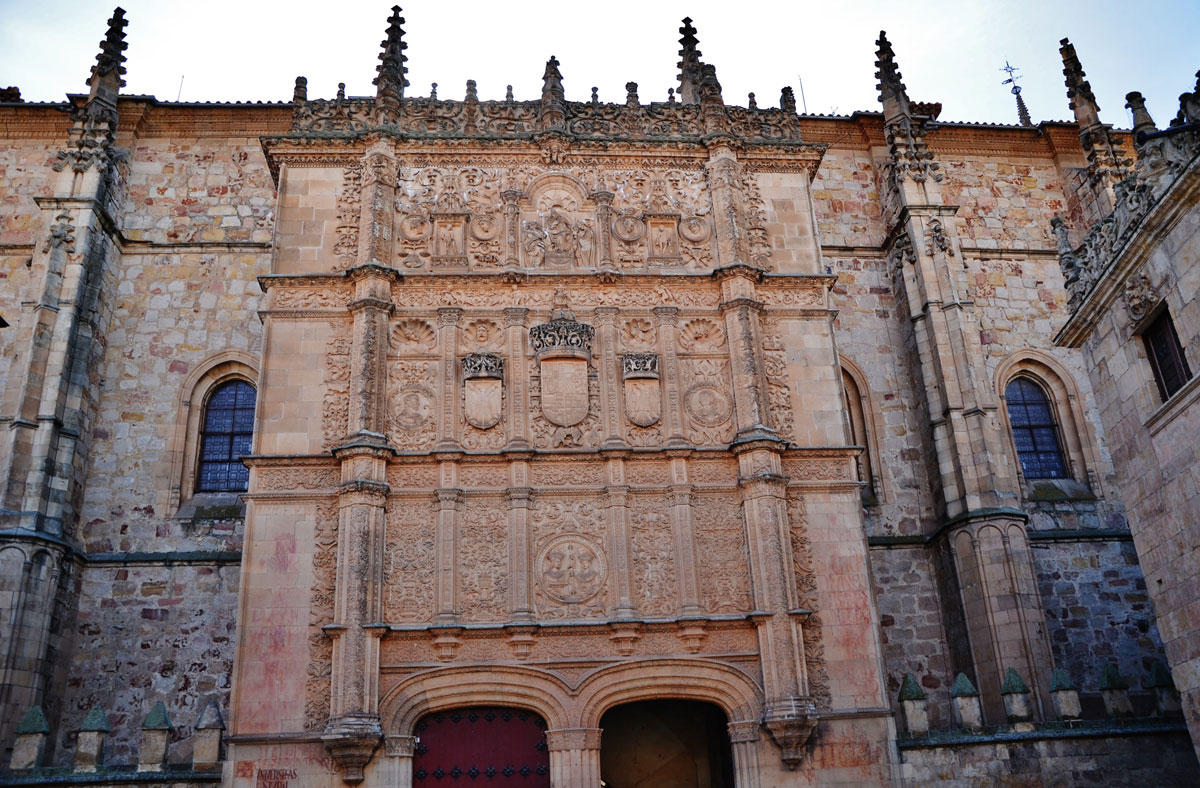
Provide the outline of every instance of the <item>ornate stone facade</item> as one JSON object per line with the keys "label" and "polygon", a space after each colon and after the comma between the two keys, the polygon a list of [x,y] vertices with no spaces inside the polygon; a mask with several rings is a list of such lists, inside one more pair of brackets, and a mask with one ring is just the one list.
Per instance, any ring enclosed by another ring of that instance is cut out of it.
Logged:
{"label": "ornate stone facade", "polygon": [[[46,757],[59,765],[102,732],[93,705],[113,715],[109,763],[132,764],[132,725],[162,699],[170,707],[151,714],[139,752],[194,759],[182,780],[214,781],[211,732],[225,724],[225,785],[414,785],[426,716],[470,707],[535,716],[546,785],[599,788],[607,712],[655,699],[704,703],[725,720],[729,778],[740,788],[788,784],[902,785],[966,753],[964,742],[897,733],[898,689],[929,694],[933,727],[949,727],[952,675],[975,687],[990,743],[1016,732],[1062,739],[1060,757],[1036,756],[1051,776],[1102,729],[1085,719],[1079,738],[1053,727],[1061,671],[1094,688],[1105,663],[1134,676],[1162,654],[1080,354],[1050,346],[1076,282],[1059,274],[1049,220],[1061,208],[1085,216],[1120,163],[1121,134],[1060,124],[1004,129],[930,123],[938,106],[910,102],[887,38],[878,42],[882,113],[800,117],[787,87],[777,108],[729,106],[685,19],[678,94],[644,104],[631,82],[624,104],[566,101],[560,62],[549,59],[539,100],[481,100],[470,81],[463,101],[409,96],[400,10],[389,19],[373,96],[310,100],[302,77],[288,103],[217,108],[119,96],[124,15],[114,15],[87,97],[72,97],[70,126],[59,107],[0,102],[0,233],[3,407],[0,622],[6,637],[0,739],[23,767],[53,730]],[[214,387],[236,379],[257,390],[247,492],[196,493],[201,425]],[[1004,407],[1004,387],[1017,376],[1043,381],[1054,399],[1067,477],[1025,479]],[[1179,722],[1131,723],[1112,747],[1154,755],[1149,780],[1169,784],[1189,765]],[[1130,310],[1151,310],[1159,282],[1152,278],[1122,290]],[[1013,670],[1025,681],[1029,719],[1008,719]],[[1089,716],[1101,716],[1102,694],[1083,692]],[[16,725],[35,704],[45,717]]]}

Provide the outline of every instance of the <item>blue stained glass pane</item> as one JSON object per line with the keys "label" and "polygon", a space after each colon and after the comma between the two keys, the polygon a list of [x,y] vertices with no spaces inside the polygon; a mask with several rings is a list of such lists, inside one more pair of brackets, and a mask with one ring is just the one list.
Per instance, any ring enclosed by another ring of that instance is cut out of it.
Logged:
{"label": "blue stained glass pane", "polygon": [[213,491],[239,492],[247,489],[249,471],[237,459],[250,452],[256,393],[254,387],[243,381],[231,381],[220,386],[213,392],[206,406],[197,477],[197,490],[206,492]]}

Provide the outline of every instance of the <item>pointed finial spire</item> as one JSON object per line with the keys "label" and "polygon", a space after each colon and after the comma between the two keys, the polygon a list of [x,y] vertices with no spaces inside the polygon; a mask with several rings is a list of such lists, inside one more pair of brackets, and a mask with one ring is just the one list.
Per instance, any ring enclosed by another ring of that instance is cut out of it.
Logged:
{"label": "pointed finial spire", "polygon": [[785,112],[790,113],[797,113],[797,106],[793,88],[789,86],[782,87],[780,98],[780,109]]}
{"label": "pointed finial spire", "polygon": [[911,116],[911,109],[902,76],[895,61],[895,54],[885,32],[881,31],[877,44],[878,48],[876,65],[879,70],[875,73],[879,82],[877,86],[887,123],[899,116]]}
{"label": "pointed finial spire", "polygon": [[477,84],[476,81],[472,79],[468,79],[466,82],[466,90],[465,101],[470,102],[478,102]]}
{"label": "pointed finial spire", "polygon": [[598,87],[594,86],[591,89],[591,101],[592,105],[596,105],[599,103],[598,92]]}
{"label": "pointed finial spire", "polygon": [[1028,127],[1033,125],[1027,108],[1021,94],[1022,88],[1016,83],[1021,77],[1014,73],[1020,70],[1018,67],[1013,67],[1007,60],[1005,66],[1000,69],[1008,74],[1008,79],[1004,80],[1001,84],[1012,84],[1011,92],[1015,97],[1020,125]]}
{"label": "pointed finial spire", "polygon": [[1135,91],[1127,94],[1125,107],[1131,110],[1133,118],[1133,130],[1136,143],[1139,136],[1157,131],[1154,121],[1145,106],[1144,96],[1139,92]]}
{"label": "pointed finial spire", "polygon": [[698,41],[691,17],[684,17],[682,26],[678,29],[682,37],[678,40],[681,46],[679,52],[680,60],[677,65],[679,69],[679,81],[680,85],[678,95],[683,104],[694,104],[699,103],[699,89],[702,76],[701,70],[702,64],[700,57],[702,53],[697,48]]}
{"label": "pointed finial spire", "polygon": [[303,76],[296,76],[292,101],[293,104],[299,104],[307,101],[307,79]]}
{"label": "pointed finial spire", "polygon": [[382,51],[379,56],[380,64],[377,68],[377,76],[373,82],[377,86],[376,107],[376,120],[381,124],[395,124],[399,121],[404,90],[409,84],[405,76],[407,72],[406,64],[407,56],[403,53],[408,44],[402,40],[404,33],[402,26],[405,21],[400,15],[401,10],[400,6],[393,6],[388,22],[385,40],[381,42]]}
{"label": "pointed finial spire", "polygon": [[756,96],[754,92],[750,92],[748,95],[747,109],[758,109],[757,105]]}
{"label": "pointed finial spire", "polygon": [[124,64],[126,60],[124,52],[127,48],[124,29],[128,25],[123,8],[117,7],[109,20],[106,36],[100,43],[100,50],[88,81],[89,87],[89,103],[99,98],[115,107],[118,90],[126,84],[122,78],[126,72]]}
{"label": "pointed finial spire", "polygon": [[626,88],[627,92],[626,101],[627,106],[634,107],[638,106],[641,103],[638,95],[638,83],[630,81],[626,83]]}
{"label": "pointed finial spire", "polygon": [[506,95],[505,100],[509,103],[514,103],[514,97],[511,83],[506,86]]}
{"label": "pointed finial spire", "polygon": [[438,100],[437,89],[438,83],[432,81],[431,88],[430,99],[434,101]]}
{"label": "pointed finial spire", "polygon": [[1066,37],[1060,41],[1060,52],[1064,65],[1063,73],[1070,107],[1074,112],[1078,125],[1083,128],[1099,124],[1099,107],[1089,82],[1085,78],[1085,74],[1074,47]]}

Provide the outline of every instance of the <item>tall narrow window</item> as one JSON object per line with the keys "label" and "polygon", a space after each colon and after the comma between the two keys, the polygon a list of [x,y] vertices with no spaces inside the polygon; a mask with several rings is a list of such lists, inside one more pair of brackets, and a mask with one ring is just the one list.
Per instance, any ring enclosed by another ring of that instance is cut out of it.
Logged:
{"label": "tall narrow window", "polygon": [[1042,388],[1028,378],[1018,377],[1008,384],[1005,391],[1005,399],[1014,441],[1025,479],[1066,478],[1067,474],[1062,450],[1059,442],[1058,431],[1049,400]]}
{"label": "tall narrow window", "polygon": [[1177,392],[1192,376],[1168,310],[1164,309],[1147,327],[1142,335],[1161,397],[1165,401]]}
{"label": "tall narrow window", "polygon": [[240,457],[250,452],[256,395],[255,388],[245,381],[235,380],[221,385],[214,390],[205,407],[197,477],[197,492],[241,492],[247,490],[249,470],[240,462]]}

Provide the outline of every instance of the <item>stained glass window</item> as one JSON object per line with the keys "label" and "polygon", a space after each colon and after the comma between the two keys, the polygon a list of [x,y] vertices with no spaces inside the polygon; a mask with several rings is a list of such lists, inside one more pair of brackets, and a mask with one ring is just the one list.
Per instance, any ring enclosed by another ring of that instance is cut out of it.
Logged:
{"label": "stained glass window", "polygon": [[1007,386],[1005,396],[1009,418],[1017,453],[1025,479],[1066,478],[1067,472],[1049,399],[1040,386],[1026,378],[1018,377]]}
{"label": "stained glass window", "polygon": [[241,492],[247,490],[249,470],[240,461],[240,457],[250,453],[256,394],[255,388],[245,381],[236,380],[221,385],[214,390],[205,408],[197,478],[197,492]]}

